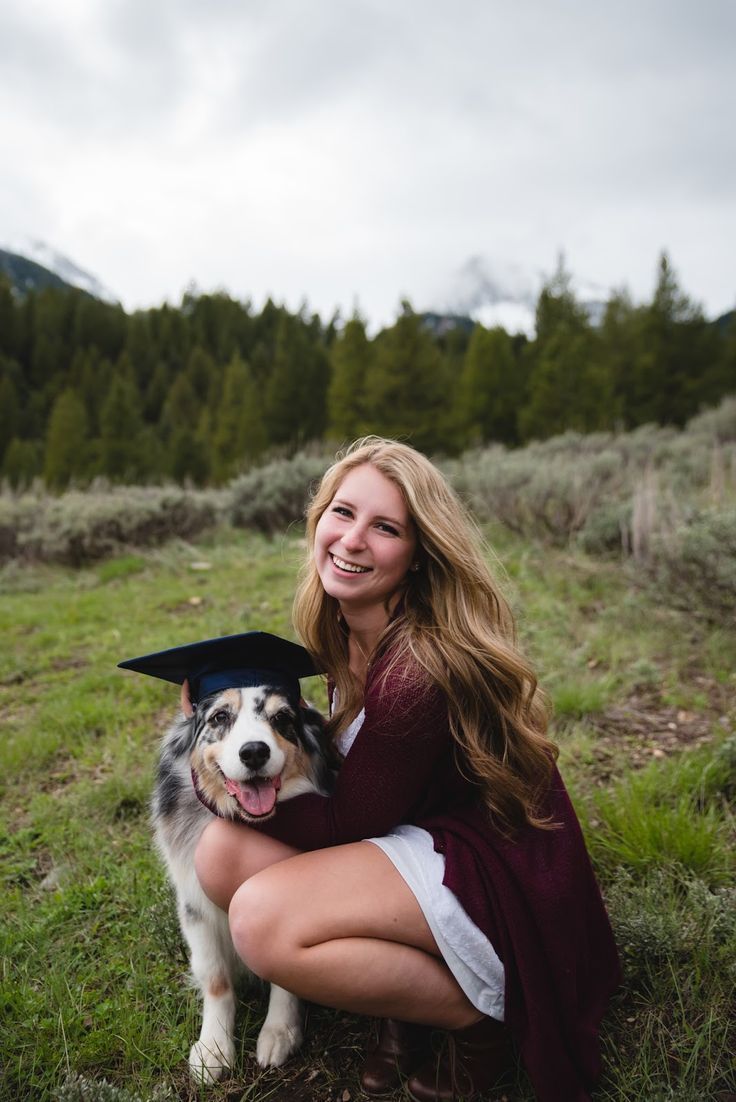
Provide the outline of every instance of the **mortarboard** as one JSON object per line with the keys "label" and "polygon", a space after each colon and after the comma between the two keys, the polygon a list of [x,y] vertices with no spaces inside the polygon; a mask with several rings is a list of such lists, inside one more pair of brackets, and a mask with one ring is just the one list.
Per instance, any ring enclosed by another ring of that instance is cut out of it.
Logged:
{"label": "mortarboard", "polygon": [[119,667],[180,684],[188,678],[192,703],[196,702],[208,694],[224,688],[269,685],[283,689],[292,697],[299,699],[299,678],[319,674],[308,651],[298,644],[265,632],[253,631],[184,645],[120,662]]}

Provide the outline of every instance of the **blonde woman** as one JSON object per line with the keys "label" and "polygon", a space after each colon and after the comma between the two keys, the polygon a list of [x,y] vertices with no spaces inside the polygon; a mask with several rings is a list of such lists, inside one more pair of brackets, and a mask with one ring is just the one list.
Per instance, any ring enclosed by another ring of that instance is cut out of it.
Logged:
{"label": "blonde woman", "polygon": [[[196,856],[197,873],[208,896],[228,913],[235,949],[254,972],[310,1001],[381,1018],[377,1045],[367,1058],[362,1077],[363,1090],[376,1096],[404,1085],[415,1102],[448,1102],[489,1088],[507,1072],[514,1040],[541,1102],[583,1102],[599,1073],[597,1028],[618,977],[617,953],[575,816],[554,764],[555,748],[545,735],[546,715],[533,672],[516,647],[511,614],[489,571],[475,527],[440,472],[425,457],[404,444],[373,437],[357,442],[327,471],[307,513],[308,556],[294,606],[294,623],[307,648],[330,675],[331,731],[344,760],[333,796],[304,794],[280,806],[274,819],[252,827],[214,819],[202,837]],[[446,1030],[448,1043],[433,1053],[429,1028]]]}

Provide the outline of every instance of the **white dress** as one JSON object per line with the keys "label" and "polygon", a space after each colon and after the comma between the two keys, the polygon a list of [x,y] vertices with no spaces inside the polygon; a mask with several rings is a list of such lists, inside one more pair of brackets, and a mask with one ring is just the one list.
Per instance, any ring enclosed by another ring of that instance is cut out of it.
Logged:
{"label": "white dress", "polygon": [[[406,824],[398,826],[385,836],[366,839],[384,851],[413,892],[428,924],[443,958],[470,1002],[482,1013],[500,1021],[504,1020],[504,968],[488,938],[471,920],[455,896],[443,883],[445,860],[443,855],[435,852],[431,835],[420,827]],[[347,755],[363,723],[366,712],[362,711],[336,740],[343,757]]]}

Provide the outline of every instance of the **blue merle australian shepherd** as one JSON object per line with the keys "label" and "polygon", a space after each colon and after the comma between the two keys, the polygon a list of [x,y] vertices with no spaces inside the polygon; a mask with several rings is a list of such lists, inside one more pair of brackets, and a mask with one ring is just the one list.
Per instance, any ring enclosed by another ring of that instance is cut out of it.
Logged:
{"label": "blue merle australian shepherd", "polygon": [[[201,699],[192,718],[178,717],[163,739],[153,800],[153,819],[156,841],[176,892],[179,921],[190,952],[191,973],[204,1001],[201,1034],[190,1050],[189,1063],[192,1074],[200,1081],[213,1082],[225,1074],[234,1061],[235,978],[242,966],[233,949],[226,915],[205,896],[194,871],[194,852],[202,832],[214,814],[247,823],[272,817],[278,802],[307,791],[330,792],[333,776],[332,759],[326,747],[323,720],[318,712],[302,704],[296,705],[282,690],[266,686],[222,689]],[[297,997],[272,984],[267,1015],[257,1041],[256,1055],[260,1066],[279,1066],[293,1053],[302,1041],[302,1011]]]}

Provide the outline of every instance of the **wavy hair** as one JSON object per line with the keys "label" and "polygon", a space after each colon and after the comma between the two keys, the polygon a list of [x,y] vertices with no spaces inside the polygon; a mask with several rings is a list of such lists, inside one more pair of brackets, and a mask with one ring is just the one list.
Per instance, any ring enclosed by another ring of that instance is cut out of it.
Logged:
{"label": "wavy hair", "polygon": [[458,767],[479,789],[497,825],[507,833],[526,823],[547,828],[551,825],[538,811],[542,794],[548,783],[558,749],[546,737],[548,710],[532,668],[517,648],[512,614],[489,569],[482,534],[438,469],[423,455],[404,443],[371,436],[355,441],[325,473],[307,509],[307,557],[294,600],[293,621],[307,648],[333,677],[339,702],[328,726],[334,737],[360,709],[364,692],[349,669],[346,628],[339,614],[339,602],[324,591],[315,565],[313,553],[316,526],[348,472],[369,463],[399,488],[416,529],[418,570],[407,573],[403,593],[403,614],[390,620],[370,660],[389,655],[386,672],[406,663],[406,654],[413,655],[412,672],[437,684],[447,696],[450,729],[455,742]]}

